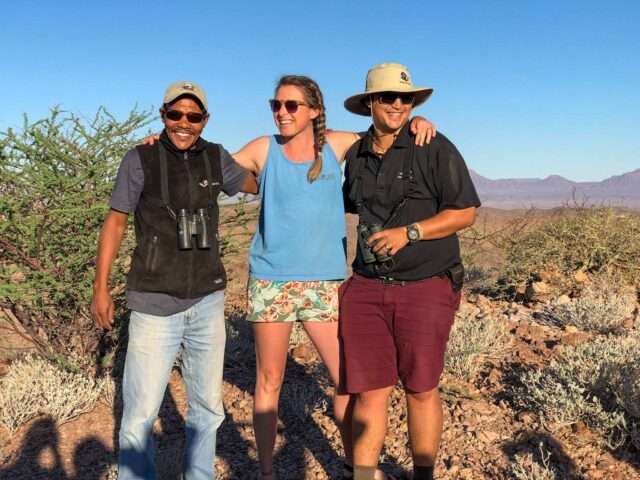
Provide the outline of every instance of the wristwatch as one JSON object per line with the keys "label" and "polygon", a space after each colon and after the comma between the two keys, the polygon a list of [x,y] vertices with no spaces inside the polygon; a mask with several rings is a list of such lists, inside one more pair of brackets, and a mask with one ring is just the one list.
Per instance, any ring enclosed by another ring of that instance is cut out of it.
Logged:
{"label": "wristwatch", "polygon": [[420,241],[422,235],[421,226],[417,223],[413,223],[413,224],[406,226],[407,232],[407,237],[412,245]]}

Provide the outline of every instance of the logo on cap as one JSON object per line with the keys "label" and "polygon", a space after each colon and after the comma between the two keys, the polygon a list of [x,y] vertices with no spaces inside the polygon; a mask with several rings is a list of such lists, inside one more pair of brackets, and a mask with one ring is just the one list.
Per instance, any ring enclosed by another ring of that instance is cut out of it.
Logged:
{"label": "logo on cap", "polygon": [[183,89],[192,90],[195,88],[193,84],[189,83],[184,83],[182,86]]}
{"label": "logo on cap", "polygon": [[402,72],[401,73],[401,79],[405,81],[408,81],[408,77],[406,73],[404,71]]}

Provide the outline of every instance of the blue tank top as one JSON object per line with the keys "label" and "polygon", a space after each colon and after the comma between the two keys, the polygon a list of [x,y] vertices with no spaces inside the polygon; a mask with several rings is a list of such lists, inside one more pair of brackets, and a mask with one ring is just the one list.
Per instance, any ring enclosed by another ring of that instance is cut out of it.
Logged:
{"label": "blue tank top", "polygon": [[256,279],[287,281],[306,281],[344,279],[346,275],[346,234],[342,185],[342,171],[335,155],[328,143],[324,145],[322,171],[314,182],[307,181],[307,173],[313,161],[295,162],[288,159],[274,136],[272,136],[263,170],[257,178],[261,200],[261,206],[258,228],[252,241],[249,253],[250,277]]}

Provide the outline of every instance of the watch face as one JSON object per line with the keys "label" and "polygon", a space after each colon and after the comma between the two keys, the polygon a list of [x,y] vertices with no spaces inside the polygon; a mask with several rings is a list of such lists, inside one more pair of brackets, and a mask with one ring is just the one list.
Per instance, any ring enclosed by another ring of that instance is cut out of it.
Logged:
{"label": "watch face", "polygon": [[408,232],[407,232],[409,240],[413,242],[418,240],[419,234],[418,230],[414,227],[410,226],[409,228],[408,226]]}

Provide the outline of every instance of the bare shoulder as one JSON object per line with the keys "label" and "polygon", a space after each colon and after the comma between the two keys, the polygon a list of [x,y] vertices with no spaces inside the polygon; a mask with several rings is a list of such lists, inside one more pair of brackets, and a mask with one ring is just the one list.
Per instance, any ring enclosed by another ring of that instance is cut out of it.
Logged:
{"label": "bare shoulder", "polygon": [[259,150],[264,148],[268,148],[270,137],[268,136],[261,136],[252,140],[245,145],[240,151],[247,149],[250,150],[255,150],[255,149]]}
{"label": "bare shoulder", "polygon": [[326,138],[338,159],[342,161],[347,151],[356,141],[360,139],[360,135],[358,133],[342,131],[332,131],[327,133]]}
{"label": "bare shoulder", "polygon": [[265,161],[268,152],[270,137],[268,136],[260,136],[248,143],[232,156],[240,165],[258,175],[261,171]]}

